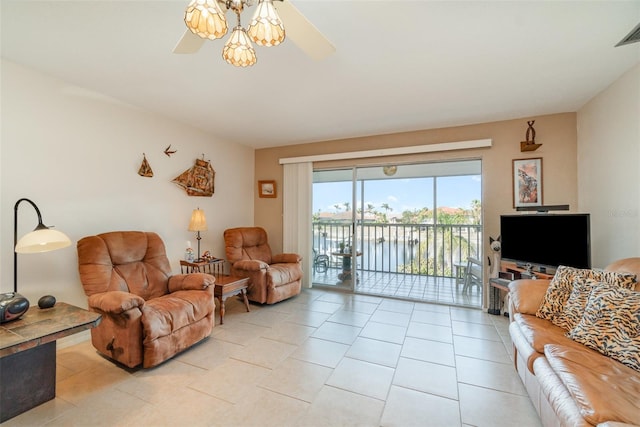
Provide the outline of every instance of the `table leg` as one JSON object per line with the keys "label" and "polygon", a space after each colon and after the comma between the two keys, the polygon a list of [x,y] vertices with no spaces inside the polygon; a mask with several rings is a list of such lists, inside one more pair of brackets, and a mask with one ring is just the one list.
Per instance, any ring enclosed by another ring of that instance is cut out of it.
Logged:
{"label": "table leg", "polygon": [[247,312],[250,312],[249,304],[247,296],[246,291],[245,289],[242,289],[241,292]]}
{"label": "table leg", "polygon": [[225,305],[225,302],[226,298],[225,297],[221,297],[219,298],[220,306],[220,323],[221,325],[224,324]]}
{"label": "table leg", "polygon": [[488,312],[490,314],[499,315],[500,313],[499,303],[500,295],[500,290],[496,287],[490,285],[489,303],[489,307]]}

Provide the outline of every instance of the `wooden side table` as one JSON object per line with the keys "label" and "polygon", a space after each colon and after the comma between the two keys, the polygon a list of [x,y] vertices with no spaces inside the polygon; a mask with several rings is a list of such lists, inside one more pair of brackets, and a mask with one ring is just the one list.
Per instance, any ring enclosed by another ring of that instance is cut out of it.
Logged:
{"label": "wooden side table", "polygon": [[220,304],[220,325],[224,324],[225,304],[225,300],[230,296],[241,294],[248,313],[250,310],[246,292],[250,278],[245,278],[221,274],[215,275],[215,284],[214,295],[218,300]]}
{"label": "wooden side table", "polygon": [[0,388],[0,423],[5,421],[55,397],[56,361],[56,340],[99,325],[102,315],[58,301],[54,307],[46,309],[31,307],[20,319],[5,323],[0,326],[0,370],[2,377]]}
{"label": "wooden side table", "polygon": [[220,258],[212,258],[207,260],[197,261],[190,262],[185,260],[180,260],[181,273],[193,273],[198,272],[212,274],[214,275],[223,274],[225,260]]}

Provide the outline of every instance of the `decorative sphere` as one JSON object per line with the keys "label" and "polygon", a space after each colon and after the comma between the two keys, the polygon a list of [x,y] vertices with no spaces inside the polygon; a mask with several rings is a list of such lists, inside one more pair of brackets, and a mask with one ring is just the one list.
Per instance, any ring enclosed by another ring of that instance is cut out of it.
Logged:
{"label": "decorative sphere", "polygon": [[50,295],[45,295],[39,299],[38,304],[39,308],[43,309],[48,308],[50,308],[54,306],[56,302],[56,298],[54,296]]}

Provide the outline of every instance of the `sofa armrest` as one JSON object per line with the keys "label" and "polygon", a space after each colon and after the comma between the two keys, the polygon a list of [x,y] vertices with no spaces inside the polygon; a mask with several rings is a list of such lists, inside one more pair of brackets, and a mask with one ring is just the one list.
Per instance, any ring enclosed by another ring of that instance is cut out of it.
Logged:
{"label": "sofa armrest", "polygon": [[215,278],[212,274],[198,273],[190,273],[188,274],[177,274],[169,278],[168,286],[170,294],[171,293],[182,290],[205,290],[209,287],[215,285]]}
{"label": "sofa armrest", "polygon": [[237,270],[253,271],[264,270],[268,269],[268,264],[262,261],[256,260],[241,260],[233,263],[233,268]]}
{"label": "sofa armrest", "polygon": [[90,308],[98,310],[100,312],[116,315],[123,313],[134,308],[139,308],[143,306],[145,302],[144,299],[137,295],[128,292],[120,291],[107,291],[109,292],[97,293],[88,297],[88,304]]}
{"label": "sofa armrest", "polygon": [[509,295],[512,314],[518,313],[535,315],[543,300],[550,282],[550,280],[542,279],[519,279],[509,283]]}
{"label": "sofa armrest", "polygon": [[272,259],[272,263],[296,263],[301,261],[302,259],[298,254],[290,253],[281,253],[283,254],[278,254],[273,256]]}

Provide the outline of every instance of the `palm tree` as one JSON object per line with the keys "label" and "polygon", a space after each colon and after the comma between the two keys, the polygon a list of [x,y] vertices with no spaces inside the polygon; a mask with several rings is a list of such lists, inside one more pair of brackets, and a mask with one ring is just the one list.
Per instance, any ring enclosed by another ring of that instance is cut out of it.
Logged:
{"label": "palm tree", "polygon": [[[418,251],[419,256],[410,263],[403,266],[399,269],[405,272],[410,272],[414,274],[436,275],[441,274],[445,276],[452,275],[452,267],[446,258],[446,254],[458,252],[462,254],[460,258],[473,252],[473,248],[468,240],[459,233],[453,231],[461,229],[456,226],[465,224],[467,219],[463,212],[453,213],[449,213],[438,210],[437,215],[437,223],[433,226],[428,226],[426,236],[421,235]],[[437,265],[439,271],[435,270]]]}
{"label": "palm tree", "polygon": [[473,220],[473,224],[480,224],[481,214],[481,210],[482,206],[480,201],[476,199],[475,199],[471,201],[471,212]]}

